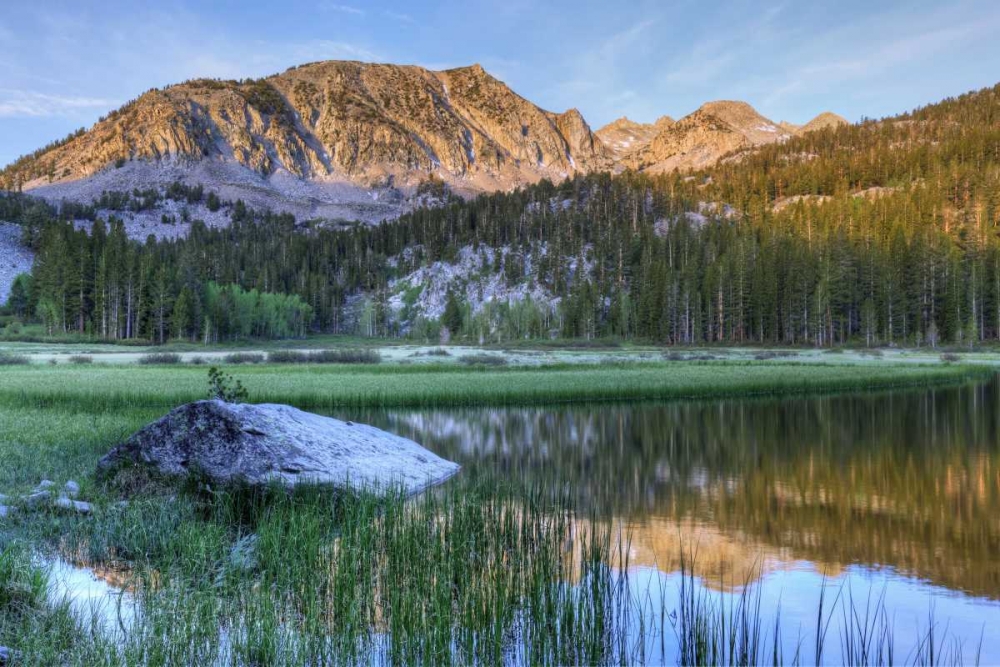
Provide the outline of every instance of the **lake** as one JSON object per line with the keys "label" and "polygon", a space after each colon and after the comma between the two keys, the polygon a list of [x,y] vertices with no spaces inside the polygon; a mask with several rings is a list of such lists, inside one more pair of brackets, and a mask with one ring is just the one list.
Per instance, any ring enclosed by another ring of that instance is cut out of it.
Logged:
{"label": "lake", "polygon": [[[462,464],[464,477],[500,476],[513,484],[565,494],[597,523],[620,527],[629,544],[627,569],[630,594],[647,609],[679,610],[681,551],[693,560],[694,582],[705,600],[734,605],[748,589],[764,620],[761,632],[773,638],[776,619],[786,662],[799,651],[803,663],[814,662],[820,594],[824,591],[826,639],[821,661],[835,664],[849,661],[865,648],[842,641],[844,622],[855,624],[854,636],[892,632],[895,661],[913,661],[932,627],[936,654],[954,657],[960,649],[965,662],[1000,663],[1000,510],[1000,382],[994,380],[959,387],[792,399],[755,399],[620,405],[613,404],[507,409],[355,412],[347,415],[407,436]],[[649,662],[676,663],[678,642],[671,620],[654,612],[650,629],[637,634]]]}

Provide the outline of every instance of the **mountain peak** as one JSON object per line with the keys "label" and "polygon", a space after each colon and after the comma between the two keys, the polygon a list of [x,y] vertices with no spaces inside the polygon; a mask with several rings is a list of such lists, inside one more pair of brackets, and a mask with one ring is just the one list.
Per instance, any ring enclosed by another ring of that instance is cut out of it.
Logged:
{"label": "mountain peak", "polygon": [[601,128],[595,133],[614,156],[619,159],[629,153],[639,150],[647,145],[663,126],[664,119],[669,119],[669,117],[663,116],[653,124],[640,123],[632,120],[626,116],[622,116]]}
{"label": "mountain peak", "polygon": [[791,133],[760,114],[750,104],[740,101],[720,100],[705,103],[694,112],[675,122],[658,123],[657,132],[647,145],[627,156],[626,163],[634,169],[661,172],[683,169],[702,168],[712,165],[725,154],[788,139]]}
{"label": "mountain peak", "polygon": [[836,127],[849,124],[847,120],[841,116],[832,112],[824,111],[811,120],[800,128],[798,132],[800,134],[807,132]]}

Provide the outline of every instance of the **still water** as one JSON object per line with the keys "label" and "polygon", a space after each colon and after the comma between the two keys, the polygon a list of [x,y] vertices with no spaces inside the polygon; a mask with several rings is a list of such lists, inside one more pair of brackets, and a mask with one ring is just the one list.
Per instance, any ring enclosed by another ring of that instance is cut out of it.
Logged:
{"label": "still water", "polygon": [[[369,412],[349,415],[413,439],[462,465],[464,477],[501,476],[514,484],[557,489],[572,496],[577,506],[611,525],[622,525],[630,541],[628,573],[633,595],[677,607],[681,548],[696,552],[695,581],[712,600],[733,600],[749,581],[760,598],[765,633],[773,633],[776,611],[786,661],[799,649],[802,663],[812,663],[820,593],[824,588],[829,621],[823,662],[848,662],[842,637],[845,623],[864,624],[863,615],[883,608],[894,638],[895,662],[912,662],[931,625],[940,655],[961,651],[963,662],[1000,665],[1000,382],[994,380],[960,387],[796,399],[745,400],[497,409]],[[666,618],[658,636],[647,637],[649,661],[676,662],[677,639]],[[854,602],[828,612],[836,598]],[[852,608],[861,620],[844,614]]]}

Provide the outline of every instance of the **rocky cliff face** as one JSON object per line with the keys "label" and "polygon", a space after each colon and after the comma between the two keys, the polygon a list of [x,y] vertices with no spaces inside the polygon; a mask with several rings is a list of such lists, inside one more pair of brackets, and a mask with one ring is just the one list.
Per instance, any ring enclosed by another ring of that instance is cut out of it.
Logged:
{"label": "rocky cliff face", "polygon": [[149,92],[104,119],[86,133],[5,174],[9,181],[40,184],[85,178],[113,164],[136,159],[154,160],[169,156],[234,162],[266,176],[281,171],[303,178],[343,177],[364,182],[389,175],[422,178],[431,172],[485,186],[503,187],[544,177],[557,177],[610,165],[610,155],[576,109],[562,114],[549,113],[526,100],[478,66],[435,72],[416,67],[332,61],[301,66],[265,79],[246,82],[199,80]]}
{"label": "rocky cliff face", "polygon": [[707,103],[694,112],[658,132],[647,145],[622,157],[623,163],[634,169],[657,173],[707,167],[715,163],[719,158],[728,153],[788,139],[791,133],[758,113],[747,102],[719,101]]}
{"label": "rocky cliff face", "polygon": [[620,118],[597,130],[596,134],[604,143],[615,158],[619,160],[626,155],[642,149],[660,132],[673,125],[675,121],[670,116],[663,116],[654,123],[645,124],[636,122],[624,117]]}

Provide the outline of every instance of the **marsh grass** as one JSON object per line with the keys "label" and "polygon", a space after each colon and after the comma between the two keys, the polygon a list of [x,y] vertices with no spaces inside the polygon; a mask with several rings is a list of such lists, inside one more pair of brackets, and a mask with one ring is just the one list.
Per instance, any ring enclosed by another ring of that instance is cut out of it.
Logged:
{"label": "marsh grass", "polygon": [[[239,378],[247,388],[250,402],[287,403],[303,409],[324,409],[382,407],[507,406],[578,401],[628,401],[876,390],[915,385],[956,383],[993,374],[990,368],[958,364],[914,365],[847,365],[745,362],[699,362],[685,361],[607,365],[491,368],[448,365],[401,366],[308,364],[303,366],[251,365],[240,369]],[[0,368],[0,403],[40,408],[57,407],[89,411],[120,410],[141,407],[169,408],[204,397],[204,370],[187,366],[144,368],[106,365],[49,367],[34,365],[24,368]]]}
{"label": "marsh grass", "polygon": [[[64,659],[74,663],[101,650],[111,650],[106,664],[372,664],[495,664],[511,661],[535,664],[634,664],[641,661],[629,621],[633,606],[623,570],[611,567],[612,533],[576,516],[563,500],[539,491],[525,494],[492,484],[432,492],[410,501],[392,493],[387,498],[306,490],[291,495],[279,489],[184,493],[175,500],[149,498],[99,513],[92,525],[64,538],[63,545],[88,562],[129,561],[133,580],[130,585],[143,611],[130,626],[123,627],[113,646],[80,628]],[[0,634],[0,638],[25,647],[25,660],[52,654],[53,646]],[[50,610],[35,610],[35,622],[43,622]]]}
{"label": "marsh grass", "polygon": [[[87,563],[128,562],[127,587],[142,612],[109,633],[94,620],[69,613],[64,604],[45,602],[46,576],[19,546],[0,551],[0,642],[19,647],[26,663],[97,665],[214,664],[279,665],[326,664],[675,664],[756,665],[762,664],[927,665],[978,664],[979,649],[958,643],[930,613],[916,645],[899,651],[883,591],[856,595],[848,585],[820,587],[814,636],[782,637],[781,609],[763,605],[759,566],[733,583],[722,576],[716,591],[696,577],[694,558],[681,554],[679,587],[646,599],[631,587],[629,534],[589,515],[580,517],[564,499],[545,490],[517,491],[493,482],[441,490],[408,500],[399,495],[333,494],[314,488],[289,494],[281,489],[211,491],[193,486],[172,500],[154,496],[99,513],[92,524],[64,537],[62,545]],[[672,630],[677,641],[667,650],[661,637]]]}
{"label": "marsh grass", "polygon": [[735,589],[731,595],[720,595],[704,585],[695,574],[695,552],[681,547],[678,607],[671,620],[678,642],[678,664],[745,666],[767,664],[817,665],[836,664],[852,667],[885,666],[903,663],[922,666],[979,664],[984,633],[976,646],[968,646],[935,619],[933,605],[928,611],[926,626],[918,630],[916,644],[908,647],[905,654],[899,654],[896,644],[895,621],[886,604],[886,590],[869,587],[864,594],[856,596],[849,578],[835,588],[824,575],[815,610],[815,624],[810,638],[800,633],[791,639],[782,637],[781,605],[768,609],[762,604],[761,565],[755,565],[736,582],[720,573],[718,590]]}

